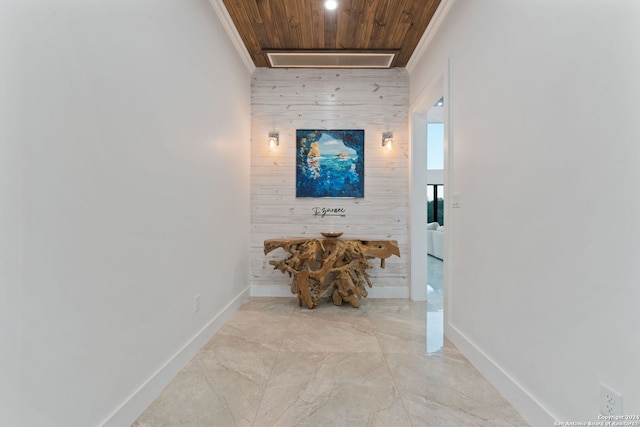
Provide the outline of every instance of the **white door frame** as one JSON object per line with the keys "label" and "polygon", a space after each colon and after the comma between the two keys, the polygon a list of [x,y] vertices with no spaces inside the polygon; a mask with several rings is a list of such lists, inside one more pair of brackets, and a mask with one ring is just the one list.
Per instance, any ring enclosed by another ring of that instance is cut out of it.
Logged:
{"label": "white door frame", "polygon": [[444,182],[445,216],[447,223],[444,235],[444,252],[445,256],[443,284],[445,303],[445,326],[452,302],[450,285],[452,277],[452,259],[451,254],[452,218],[450,206],[452,182],[452,174],[453,142],[450,134],[451,126],[450,110],[451,96],[449,85],[449,60],[437,70],[410,107],[410,190],[410,214],[411,276],[411,300],[424,301],[427,297],[427,268],[426,264],[427,250],[427,158],[427,113],[440,97],[444,97],[443,117],[444,131]]}

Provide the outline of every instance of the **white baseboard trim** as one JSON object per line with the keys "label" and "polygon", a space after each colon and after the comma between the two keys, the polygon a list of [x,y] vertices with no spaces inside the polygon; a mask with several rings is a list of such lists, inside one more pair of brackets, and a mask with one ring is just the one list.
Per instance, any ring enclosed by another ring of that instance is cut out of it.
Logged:
{"label": "white baseboard trim", "polygon": [[450,324],[445,324],[445,335],[462,353],[488,380],[521,415],[525,420],[533,426],[551,426],[559,419],[553,416],[541,403],[517,382],[473,342],[458,329],[454,326]]}
{"label": "white baseboard trim", "polygon": [[180,371],[204,346],[233,315],[249,297],[249,287],[247,287],[228,304],[215,316],[145,382],[109,416],[99,425],[103,427],[114,427],[129,426],[151,403]]}
{"label": "white baseboard trim", "polygon": [[[289,285],[250,285],[250,296],[255,297],[292,297],[295,295],[291,293]],[[373,288],[367,289],[369,298],[410,298],[410,291],[408,287],[376,287],[375,284]]]}

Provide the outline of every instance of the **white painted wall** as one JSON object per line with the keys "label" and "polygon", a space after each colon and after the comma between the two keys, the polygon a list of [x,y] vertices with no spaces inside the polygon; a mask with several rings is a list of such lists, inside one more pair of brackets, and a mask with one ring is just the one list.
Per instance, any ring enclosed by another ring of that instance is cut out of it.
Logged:
{"label": "white painted wall", "polygon": [[20,244],[19,238],[20,162],[20,128],[18,124],[20,105],[21,71],[18,65],[20,60],[20,19],[18,5],[0,1],[0,79],[0,425],[11,426],[15,424],[17,417],[18,353],[18,312],[17,308],[18,296]]}
{"label": "white painted wall", "polygon": [[[22,395],[18,415],[23,426],[55,426],[128,425],[213,331],[235,300],[248,293],[250,77],[207,0],[140,0],[133,2],[37,0],[22,2],[15,0],[2,3],[2,11],[22,7],[19,46],[22,59],[3,72],[0,87],[2,91],[2,217],[2,296],[9,295],[10,301],[2,301],[2,323],[8,318],[10,346],[17,342],[21,366],[18,380]],[[5,38],[4,19],[0,47],[13,60],[17,54]],[[1,365],[11,368],[15,358],[3,347]],[[201,311],[194,313],[194,295],[201,295]],[[1,413],[0,424],[10,426],[13,420]],[[22,247],[19,269],[16,242]],[[17,315],[18,334],[11,324]],[[21,220],[22,234],[16,235]],[[4,314],[5,305],[13,308]]]}
{"label": "white painted wall", "polygon": [[[273,295],[290,296],[290,277],[276,270],[268,262],[272,259],[282,259],[285,253],[279,250],[265,256],[263,244],[265,239],[306,236],[320,237],[322,231],[344,231],[344,238],[398,240],[401,256],[388,259],[384,270],[377,264],[368,271],[374,285],[370,292],[371,297],[409,297],[408,192],[408,125],[409,75],[404,69],[380,70],[292,70],[259,68],[252,75],[251,221],[251,295]],[[365,197],[356,199],[296,198],[296,129],[365,129]],[[346,217],[313,217],[313,207],[344,208]],[[280,146],[271,151],[267,144],[268,133],[275,130],[280,132]],[[384,131],[394,132],[393,150],[381,146]]]}
{"label": "white painted wall", "polygon": [[640,329],[640,287],[640,198],[640,123],[637,119],[640,77],[640,3],[634,1],[570,0],[557,1],[457,0],[433,42],[411,73],[411,93],[414,101],[441,65],[450,59],[450,100],[453,148],[452,192],[460,193],[462,208],[451,210],[454,232],[452,243],[455,277],[452,286],[453,309],[450,313],[446,333],[481,368],[534,425],[547,425],[554,420],[595,420],[599,412],[599,384],[603,381],[624,395],[626,414],[640,414]]}
{"label": "white painted wall", "polygon": [[433,170],[427,170],[427,183],[430,184],[436,184],[440,185],[444,184],[444,170],[442,169],[435,169]]}

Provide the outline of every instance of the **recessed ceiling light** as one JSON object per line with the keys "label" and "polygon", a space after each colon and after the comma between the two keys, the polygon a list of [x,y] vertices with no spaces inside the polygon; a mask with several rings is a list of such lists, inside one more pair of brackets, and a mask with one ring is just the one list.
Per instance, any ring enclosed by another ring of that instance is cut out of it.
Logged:
{"label": "recessed ceiling light", "polygon": [[337,7],[337,1],[333,0],[326,0],[324,4],[325,8],[329,10],[335,10]]}

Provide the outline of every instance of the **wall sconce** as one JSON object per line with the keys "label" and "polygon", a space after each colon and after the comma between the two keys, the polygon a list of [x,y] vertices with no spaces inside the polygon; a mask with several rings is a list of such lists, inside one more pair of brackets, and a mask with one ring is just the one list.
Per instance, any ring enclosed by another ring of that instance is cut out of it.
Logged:
{"label": "wall sconce", "polygon": [[384,132],[382,135],[382,147],[386,147],[389,150],[391,150],[393,142],[393,132]]}
{"label": "wall sconce", "polygon": [[269,132],[268,142],[271,149],[273,149],[278,146],[279,146],[279,133],[277,132]]}

